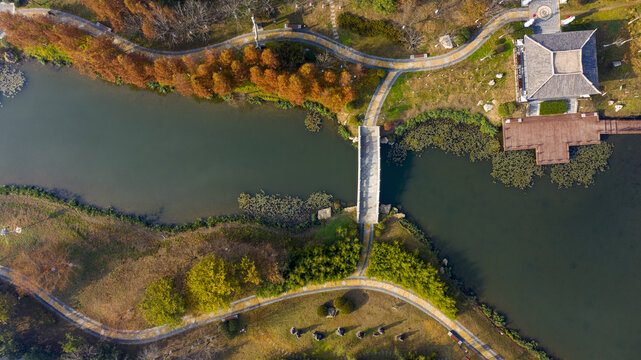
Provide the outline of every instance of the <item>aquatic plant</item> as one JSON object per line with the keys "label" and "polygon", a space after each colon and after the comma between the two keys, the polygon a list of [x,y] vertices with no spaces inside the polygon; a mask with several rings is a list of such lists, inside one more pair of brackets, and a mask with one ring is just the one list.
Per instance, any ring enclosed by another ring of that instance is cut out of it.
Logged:
{"label": "aquatic plant", "polygon": [[21,91],[26,80],[23,73],[18,69],[14,66],[7,64],[0,64],[0,92],[4,98],[11,98],[18,94]]}

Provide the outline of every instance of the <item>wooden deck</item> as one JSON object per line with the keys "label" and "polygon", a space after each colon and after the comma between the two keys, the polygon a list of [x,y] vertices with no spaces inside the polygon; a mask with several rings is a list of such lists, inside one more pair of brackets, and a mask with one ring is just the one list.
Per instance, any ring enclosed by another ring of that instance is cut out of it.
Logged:
{"label": "wooden deck", "polygon": [[514,150],[535,149],[537,165],[546,165],[570,162],[569,146],[575,146],[595,144],[600,143],[602,134],[641,134],[641,121],[623,120],[616,119],[600,120],[597,113],[585,113],[581,114],[569,114],[545,116],[526,117],[519,119],[503,119],[503,138],[505,151]]}

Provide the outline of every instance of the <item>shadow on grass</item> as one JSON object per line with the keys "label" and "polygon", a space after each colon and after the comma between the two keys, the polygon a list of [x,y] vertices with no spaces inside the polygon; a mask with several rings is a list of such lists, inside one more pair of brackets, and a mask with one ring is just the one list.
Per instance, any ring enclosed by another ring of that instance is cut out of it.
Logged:
{"label": "shadow on grass", "polygon": [[348,299],[353,303],[354,307],[353,311],[357,311],[365,305],[366,305],[369,300],[369,295],[365,292],[362,290],[351,290],[346,293],[342,296]]}

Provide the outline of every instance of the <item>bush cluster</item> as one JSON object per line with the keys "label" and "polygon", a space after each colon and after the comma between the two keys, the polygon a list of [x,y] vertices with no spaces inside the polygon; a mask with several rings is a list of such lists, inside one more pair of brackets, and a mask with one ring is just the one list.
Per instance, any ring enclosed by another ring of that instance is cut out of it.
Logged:
{"label": "bush cluster", "polygon": [[437,270],[433,266],[422,261],[416,252],[411,253],[403,250],[398,242],[390,243],[379,242],[374,244],[370,256],[370,263],[367,269],[367,276],[383,280],[389,281],[412,290],[420,296],[428,300],[450,318],[454,319],[457,313],[456,302],[453,298],[447,295],[447,287],[443,281],[439,278]]}
{"label": "bush cluster", "polygon": [[511,101],[509,102],[503,103],[499,105],[498,110],[498,114],[503,117],[507,117],[512,115],[517,109],[518,105],[515,101]]}
{"label": "bush cluster", "polygon": [[232,319],[222,322],[220,327],[221,331],[226,338],[230,340],[239,335],[243,327],[241,322],[237,317],[236,319]]}
{"label": "bush cluster", "polygon": [[339,312],[340,313],[345,314],[349,314],[354,311],[355,306],[353,302],[347,298],[343,296],[342,296],[333,300],[333,305]]}
{"label": "bush cluster", "polygon": [[317,316],[321,318],[325,318],[328,315],[329,307],[327,304],[322,304],[318,306],[316,310]]}
{"label": "bush cluster", "polygon": [[264,298],[277,296],[287,291],[298,289],[308,284],[320,284],[330,281],[336,281],[345,279],[355,271],[360,255],[361,244],[358,235],[358,230],[354,224],[339,227],[336,231],[337,238],[333,243],[321,245],[311,245],[292,253],[283,273],[284,283],[274,283],[264,282],[255,294],[259,297]]}
{"label": "bush cluster", "polygon": [[362,36],[381,36],[395,42],[403,41],[402,40],[404,36],[401,29],[383,20],[370,20],[347,12],[343,12],[338,17],[338,23],[341,28],[345,28]]}

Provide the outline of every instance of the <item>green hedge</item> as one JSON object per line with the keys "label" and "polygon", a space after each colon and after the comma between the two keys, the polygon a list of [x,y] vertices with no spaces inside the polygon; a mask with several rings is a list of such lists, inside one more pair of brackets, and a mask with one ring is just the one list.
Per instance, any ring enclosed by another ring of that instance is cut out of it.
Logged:
{"label": "green hedge", "polygon": [[563,100],[558,101],[548,101],[540,103],[539,115],[564,114],[567,110],[567,102]]}
{"label": "green hedge", "polygon": [[338,17],[338,23],[341,28],[345,28],[362,36],[381,36],[393,41],[401,41],[403,38],[403,33],[399,28],[385,21],[379,20],[371,20],[346,12],[340,14]]}

